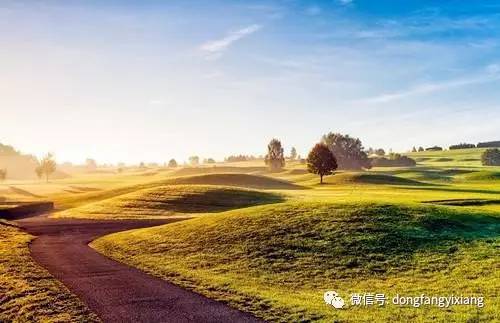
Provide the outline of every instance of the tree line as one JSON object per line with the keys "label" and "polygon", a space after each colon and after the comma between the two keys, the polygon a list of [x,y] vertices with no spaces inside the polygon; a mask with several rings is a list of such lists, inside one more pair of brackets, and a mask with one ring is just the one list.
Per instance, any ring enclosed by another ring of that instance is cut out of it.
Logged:
{"label": "tree line", "polygon": [[[320,176],[320,183],[323,183],[323,177],[331,174],[338,169],[368,169],[372,167],[370,159],[364,149],[359,139],[338,133],[331,132],[322,136],[320,141],[310,151],[306,159],[307,167],[309,172]],[[283,146],[280,140],[273,138],[268,145],[264,161],[271,171],[280,171],[285,165],[285,158]],[[294,160],[297,155],[294,147],[290,153]]]}

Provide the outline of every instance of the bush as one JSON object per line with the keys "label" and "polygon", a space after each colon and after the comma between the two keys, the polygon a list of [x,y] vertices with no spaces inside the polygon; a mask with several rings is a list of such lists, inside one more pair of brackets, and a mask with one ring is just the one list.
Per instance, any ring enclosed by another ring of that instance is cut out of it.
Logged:
{"label": "bush", "polygon": [[500,147],[500,141],[491,141],[489,142],[481,142],[477,144],[477,148],[491,148]]}
{"label": "bush", "polygon": [[250,155],[232,155],[225,158],[226,163],[227,162],[238,162],[256,160],[257,158],[257,157]]}
{"label": "bush", "polygon": [[494,149],[489,149],[485,150],[481,156],[482,165],[487,166],[500,166],[500,150],[496,148]]}
{"label": "bush", "polygon": [[477,146],[473,144],[461,143],[456,145],[452,145],[448,148],[451,150],[464,149],[474,148]]}
{"label": "bush", "polygon": [[429,147],[424,150],[428,151],[442,151],[443,149],[442,147],[436,146],[432,146],[434,147]]}
{"label": "bush", "polygon": [[413,159],[406,156],[402,156],[399,154],[391,154],[389,158],[381,157],[379,157],[371,159],[371,163],[373,167],[412,167],[416,166],[416,161]]}

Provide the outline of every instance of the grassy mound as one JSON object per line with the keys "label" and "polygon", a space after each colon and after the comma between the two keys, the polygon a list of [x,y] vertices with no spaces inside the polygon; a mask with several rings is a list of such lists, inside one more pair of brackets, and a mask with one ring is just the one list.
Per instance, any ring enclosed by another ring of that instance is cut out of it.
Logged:
{"label": "grassy mound", "polygon": [[350,183],[361,184],[376,184],[399,185],[425,185],[425,183],[410,179],[386,174],[374,173],[362,172],[356,173],[342,173],[336,174],[332,176],[326,177],[325,183],[340,184]]}
{"label": "grassy mound", "polygon": [[125,218],[132,217],[148,217],[169,216],[182,214],[220,212],[236,208],[240,208],[269,203],[280,202],[284,199],[280,195],[244,189],[238,189],[233,187],[193,185],[173,185],[169,186],[162,186],[126,194],[99,202],[68,210],[58,214],[59,217],[86,217],[90,218],[99,217]]}
{"label": "grassy mound", "polygon": [[86,308],[84,304],[74,295],[69,292],[65,286],[54,278],[44,269],[35,263],[30,255],[29,244],[33,237],[16,228],[0,222],[0,322],[100,322],[98,318]]}
{"label": "grassy mound", "polygon": [[262,172],[266,170],[267,168],[263,166],[250,166],[246,167],[242,166],[243,167],[229,166],[214,166],[210,167],[187,167],[176,170],[171,174],[177,177],[182,176],[201,175],[205,174],[226,173],[247,173],[245,174],[251,173]]}
{"label": "grassy mound", "polygon": [[301,187],[284,180],[265,176],[244,174],[239,173],[233,174],[218,173],[216,174],[211,174],[174,178],[165,182],[168,184],[192,184],[215,185],[221,185],[265,189],[300,189]]}
{"label": "grassy mound", "polygon": [[[447,208],[415,207],[370,204],[352,205],[336,205],[324,203],[301,203],[296,202],[228,212],[211,217],[205,217],[165,226],[115,234],[93,241],[92,246],[104,254],[217,299],[221,299],[271,321],[349,320],[354,312],[334,311],[324,305],[321,298],[324,291],[335,286],[335,290],[349,291],[364,290],[391,293],[407,293],[450,294],[468,285],[473,274],[464,276],[462,271],[453,274],[453,270],[470,261],[462,252],[477,242],[482,246],[493,242],[500,232],[500,220],[492,216],[458,213]],[[373,321],[373,316],[383,320],[396,319],[409,319],[415,315],[414,309],[404,309],[387,307],[374,314],[373,309],[356,309],[356,319],[360,321]],[[455,312],[448,312],[430,308],[425,315],[441,319],[462,317]],[[494,279],[494,270],[483,253],[481,267],[483,277]],[[495,296],[494,281],[489,281],[480,291],[489,297]],[[481,250],[492,256],[494,248],[486,246]],[[447,272],[448,278],[442,278],[440,272]],[[483,317],[492,317],[490,312]]]}
{"label": "grassy mound", "polygon": [[485,171],[480,171],[471,173],[469,174],[465,174],[463,177],[464,180],[471,181],[496,181],[500,180],[500,171],[491,171],[483,170]]}

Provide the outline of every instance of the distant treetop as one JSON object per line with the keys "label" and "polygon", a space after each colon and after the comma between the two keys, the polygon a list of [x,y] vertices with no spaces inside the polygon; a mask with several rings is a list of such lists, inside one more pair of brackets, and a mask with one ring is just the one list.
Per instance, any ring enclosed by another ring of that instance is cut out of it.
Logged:
{"label": "distant treetop", "polygon": [[475,148],[477,146],[473,144],[463,143],[459,143],[461,144],[451,145],[449,148],[450,150],[463,149]]}

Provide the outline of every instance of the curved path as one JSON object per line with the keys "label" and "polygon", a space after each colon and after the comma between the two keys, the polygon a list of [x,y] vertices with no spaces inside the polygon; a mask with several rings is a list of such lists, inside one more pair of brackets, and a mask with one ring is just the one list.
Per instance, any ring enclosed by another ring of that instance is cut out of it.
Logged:
{"label": "curved path", "polygon": [[105,234],[137,228],[154,226],[179,221],[175,219],[165,220],[135,220],[113,221],[77,220],[66,220],[52,219],[42,216],[17,221],[18,225],[37,237],[31,244],[31,252],[34,259],[65,285],[105,322],[263,322],[249,314],[243,313],[224,304],[187,290],[128,266],[112,260],[98,253],[88,246],[89,242]]}

